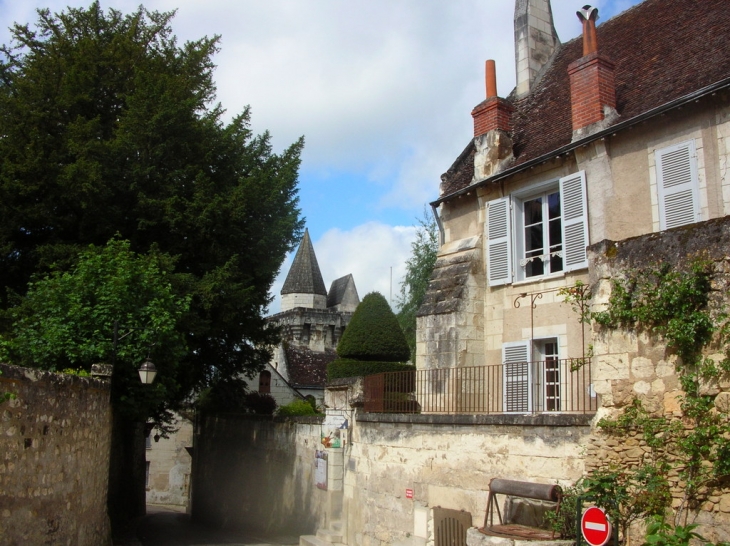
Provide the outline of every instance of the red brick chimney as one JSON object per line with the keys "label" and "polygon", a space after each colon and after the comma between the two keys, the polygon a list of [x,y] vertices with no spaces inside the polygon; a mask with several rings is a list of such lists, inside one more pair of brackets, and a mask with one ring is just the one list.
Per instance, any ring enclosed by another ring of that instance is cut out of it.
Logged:
{"label": "red brick chimney", "polygon": [[595,21],[598,17],[598,9],[587,5],[576,13],[583,24],[583,57],[570,64],[568,68],[570,80],[572,115],[572,124],[574,132],[585,128],[604,119],[606,115],[606,106],[615,111],[616,105],[616,98],[614,72],[615,64],[598,52]]}
{"label": "red brick chimney", "polygon": [[495,64],[494,60],[487,60],[485,70],[486,96],[486,100],[475,107],[472,112],[474,123],[474,136],[477,137],[485,134],[493,130],[498,130],[509,132],[512,126],[512,114],[514,110],[513,106],[507,101],[497,96],[496,75]]}

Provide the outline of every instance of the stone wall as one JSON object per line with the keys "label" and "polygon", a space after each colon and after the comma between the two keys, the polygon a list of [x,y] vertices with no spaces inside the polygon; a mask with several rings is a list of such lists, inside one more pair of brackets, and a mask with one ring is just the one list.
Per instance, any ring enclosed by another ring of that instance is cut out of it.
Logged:
{"label": "stone wall", "polygon": [[344,499],[347,535],[345,542],[350,545],[381,546],[396,544],[404,546],[433,545],[433,508],[437,506],[470,512],[473,526],[483,527],[490,480],[495,477],[550,484],[572,484],[584,474],[583,451],[590,433],[590,415],[451,415],[415,415],[361,414],[356,419],[356,425],[351,432],[352,443],[345,450]]}
{"label": "stone wall", "polygon": [[0,496],[0,543],[9,545],[42,544],[67,544],[97,546],[110,544],[110,528],[107,513],[107,498],[111,429],[111,410],[108,384],[98,380],[0,364],[0,393],[11,391],[17,398],[0,403]]}
{"label": "stone wall", "polygon": [[[661,340],[640,331],[609,330],[596,328],[593,340],[595,354],[592,378],[595,390],[602,399],[598,417],[615,417],[635,399],[639,399],[647,410],[670,419],[682,419],[681,401],[683,394],[675,368],[676,358]],[[665,263],[681,270],[689,264],[694,256],[713,261],[714,273],[711,306],[717,309],[727,308],[730,298],[730,218],[726,217],[676,229],[617,242],[605,241],[589,248],[591,264],[591,285],[594,295],[593,310],[604,310],[611,294],[611,279],[624,277],[628,271]],[[642,462],[650,451],[640,434],[632,434],[625,438],[609,437],[597,427],[587,453],[586,468],[634,467]],[[702,525],[699,531],[710,541],[730,540],[730,486],[714,488],[691,518]],[[714,397],[716,411],[728,413],[730,396],[730,378],[726,374],[713,383],[704,385],[702,393]],[[673,469],[669,476],[674,509],[683,505],[684,488],[677,471]],[[720,359],[723,348],[713,347],[706,355]]]}
{"label": "stone wall", "polygon": [[161,438],[156,428],[150,433],[146,448],[147,477],[146,490],[146,503],[151,504],[163,504],[183,506],[187,506],[192,459],[186,448],[193,446],[193,427],[191,421],[177,415],[175,424],[177,432],[170,434],[168,438]]}
{"label": "stone wall", "polygon": [[315,450],[320,449],[321,418],[299,418],[295,420],[275,421],[270,417],[224,414],[205,414],[199,417],[195,434],[192,487],[192,516],[195,520],[219,527],[244,528],[250,532],[271,533],[290,535],[311,533],[317,527],[326,497],[316,486],[314,470]]}

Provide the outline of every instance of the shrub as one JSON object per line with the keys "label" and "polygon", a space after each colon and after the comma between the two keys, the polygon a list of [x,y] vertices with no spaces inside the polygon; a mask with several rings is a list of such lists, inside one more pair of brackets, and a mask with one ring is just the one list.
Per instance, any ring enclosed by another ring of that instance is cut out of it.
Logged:
{"label": "shrub", "polygon": [[366,361],[405,362],[410,358],[410,349],[395,315],[384,297],[375,291],[365,296],[357,308],[337,347],[338,356],[343,359]]}
{"label": "shrub", "polygon": [[415,371],[415,366],[400,362],[366,361],[339,358],[328,365],[328,380],[340,378],[362,376],[372,375],[378,373],[400,371]]}
{"label": "shrub", "polygon": [[309,401],[305,399],[298,399],[278,408],[277,414],[278,416],[287,417],[300,416],[313,415],[317,414]]}
{"label": "shrub", "polygon": [[274,398],[269,394],[264,394],[254,391],[246,394],[244,398],[244,405],[249,412],[261,415],[272,415],[275,411],[277,407],[277,404]]}

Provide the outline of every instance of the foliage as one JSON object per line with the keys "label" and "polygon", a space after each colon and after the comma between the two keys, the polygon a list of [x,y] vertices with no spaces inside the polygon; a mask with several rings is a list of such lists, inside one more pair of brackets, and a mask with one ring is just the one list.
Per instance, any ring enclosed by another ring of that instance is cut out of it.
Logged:
{"label": "foliage", "polygon": [[418,220],[418,225],[416,229],[416,238],[411,244],[411,256],[406,262],[406,273],[400,288],[400,295],[397,301],[398,308],[397,319],[403,331],[410,349],[410,361],[415,364],[416,354],[416,318],[417,312],[423,302],[436,261],[439,244],[439,236],[438,227],[434,217],[424,210],[423,218]]}
{"label": "foliage", "polygon": [[[684,394],[681,402],[682,420],[650,414],[638,400],[629,404],[617,418],[600,420],[599,425],[608,433],[622,438],[639,433],[649,449],[642,464],[636,468],[594,475],[593,487],[604,490],[607,498],[615,499],[621,517],[629,521],[638,517],[661,513],[671,503],[666,476],[674,469],[683,483],[684,498],[675,518],[676,523],[687,520],[687,508],[696,508],[712,486],[730,477],[730,418],[715,408],[713,395],[702,394],[701,382],[713,380],[729,369],[727,317],[722,309],[711,309],[710,296],[712,288],[713,263],[698,257],[690,261],[686,270],[677,270],[667,264],[630,272],[625,279],[615,280],[607,311],[592,314],[597,323],[608,328],[625,328],[645,331],[666,341],[668,352],[676,353],[675,365]],[[703,351],[710,346],[724,347],[725,357],[717,362],[705,356]]]}
{"label": "foliage", "polygon": [[[249,127],[249,109],[224,124],[224,110],[216,104],[212,57],[218,50],[218,38],[205,38],[179,46],[169,25],[174,13],[149,12],[141,8],[129,15],[102,9],[97,1],[87,9],[70,8],[59,14],[39,10],[36,26],[13,25],[10,45],[3,46],[0,58],[0,195],[0,312],[12,306],[12,294],[25,295],[32,275],[71,269],[79,252],[90,244],[101,246],[118,233],[141,256],[156,249],[174,258],[174,275],[169,282],[177,294],[190,294],[190,311],[181,317],[188,351],[169,360],[178,360],[177,372],[152,390],[163,396],[176,396],[245,373],[256,373],[268,360],[279,335],[263,318],[270,300],[268,292],[285,254],[293,248],[301,231],[297,193],[297,175],[303,143],[301,139],[280,154],[273,153],[269,133],[254,137]],[[111,322],[94,334],[99,353],[108,341]],[[0,333],[12,330],[10,315],[0,316]],[[45,364],[49,366],[78,366],[70,352],[67,360]],[[121,319],[124,334],[130,326]],[[161,380],[172,370],[162,369]]]}
{"label": "foliage", "polygon": [[569,540],[576,538],[576,527],[577,529],[576,515],[578,508],[578,500],[584,493],[582,481],[578,481],[573,487],[562,487],[562,497],[558,511],[549,510],[545,514],[545,520],[549,529],[562,539]]}
{"label": "foliage", "polygon": [[317,413],[309,401],[302,399],[296,399],[290,403],[279,407],[277,411],[277,415],[283,417],[305,416],[310,415],[316,415]]}
{"label": "foliage", "polygon": [[[0,392],[0,403],[13,399],[17,399],[15,398],[17,397],[15,393],[7,392]],[[0,370],[0,375],[2,375],[2,370]]]}
{"label": "foliage", "polygon": [[253,391],[246,394],[244,398],[244,406],[249,412],[260,415],[273,415],[277,407],[277,404],[274,398],[270,394]]}
{"label": "foliage", "polygon": [[[165,416],[172,403],[187,393],[180,392],[177,378],[178,364],[186,352],[185,338],[181,331],[181,320],[189,305],[190,298],[176,295],[171,284],[172,262],[169,257],[155,252],[145,255],[133,253],[127,241],[114,239],[102,248],[91,246],[81,253],[75,267],[69,271],[56,271],[29,284],[29,290],[18,306],[11,309],[13,329],[5,345],[11,360],[21,365],[86,376],[95,362],[113,362],[112,397],[115,408],[136,419]],[[141,385],[137,369],[148,355],[158,369],[157,381],[152,385]],[[116,347],[114,337],[115,323],[118,329]]]}
{"label": "foliage", "polygon": [[74,375],[80,377],[91,377],[91,373],[89,371],[85,370],[82,368],[75,369],[71,368],[67,368],[60,371],[63,373],[69,375]]}
{"label": "foliage", "polygon": [[694,531],[698,526],[697,524],[692,524],[685,526],[678,525],[674,526],[666,522],[662,515],[655,515],[648,521],[646,532],[646,540],[642,546],[688,546],[693,539],[696,540],[706,541],[703,537]]}
{"label": "foliage", "polygon": [[337,359],[329,364],[327,370],[328,380],[340,378],[364,376],[387,372],[411,371],[415,371],[415,366],[406,363],[375,361],[363,361],[347,359]]}
{"label": "foliage", "polygon": [[338,344],[337,353],[340,358],[368,361],[406,362],[410,354],[410,350],[396,318],[385,298],[379,293],[373,292],[366,295],[358,306]]}

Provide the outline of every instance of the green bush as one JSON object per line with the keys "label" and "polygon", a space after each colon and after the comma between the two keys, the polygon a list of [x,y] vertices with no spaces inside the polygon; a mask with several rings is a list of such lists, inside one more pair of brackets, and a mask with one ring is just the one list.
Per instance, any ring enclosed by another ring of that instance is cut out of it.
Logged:
{"label": "green bush", "polygon": [[247,410],[252,413],[262,415],[272,415],[275,411],[277,407],[277,404],[274,398],[269,394],[263,394],[257,391],[253,391],[246,394],[244,398],[244,405]]}
{"label": "green bush", "polygon": [[313,415],[317,414],[309,400],[304,399],[297,399],[288,404],[279,407],[277,413],[278,416],[288,417],[299,416]]}
{"label": "green bush", "polygon": [[373,292],[366,295],[358,306],[337,347],[337,353],[340,358],[365,361],[406,362],[410,356],[410,350],[404,335],[396,317],[383,295]]}
{"label": "green bush", "polygon": [[340,358],[328,364],[328,380],[340,378],[351,377],[364,376],[387,372],[404,371],[415,371],[415,366],[400,362],[366,361]]}

